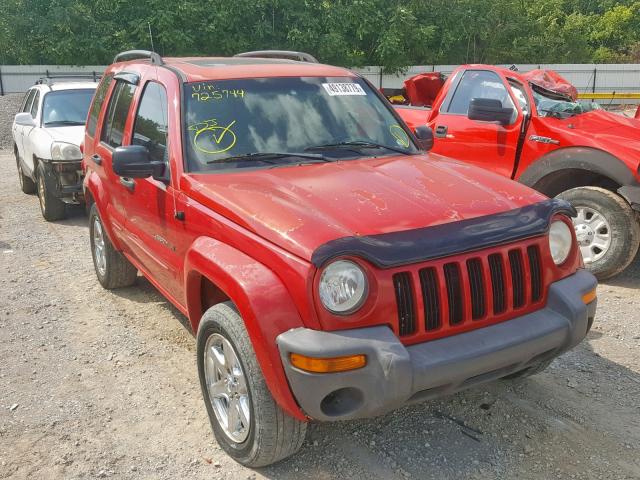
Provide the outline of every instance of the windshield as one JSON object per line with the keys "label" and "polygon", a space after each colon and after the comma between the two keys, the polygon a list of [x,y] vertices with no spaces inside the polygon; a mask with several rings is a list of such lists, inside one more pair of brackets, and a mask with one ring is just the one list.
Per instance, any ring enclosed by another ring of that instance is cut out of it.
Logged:
{"label": "windshield", "polygon": [[210,171],[233,168],[260,167],[375,156],[419,153],[404,127],[400,125],[388,108],[363,80],[350,77],[278,77],[199,82],[185,84],[186,113],[185,119],[187,166],[190,171]]}
{"label": "windshield", "polygon": [[550,92],[546,92],[532,85],[533,95],[536,107],[541,117],[569,118],[573,116],[594,110],[598,110],[602,107],[595,102],[585,101],[572,102],[558,95],[554,95]]}
{"label": "windshield", "polygon": [[88,111],[95,89],[84,89],[80,90],[62,90],[49,92],[45,95],[43,103],[43,126],[47,127],[60,126],[84,125],[87,117]]}

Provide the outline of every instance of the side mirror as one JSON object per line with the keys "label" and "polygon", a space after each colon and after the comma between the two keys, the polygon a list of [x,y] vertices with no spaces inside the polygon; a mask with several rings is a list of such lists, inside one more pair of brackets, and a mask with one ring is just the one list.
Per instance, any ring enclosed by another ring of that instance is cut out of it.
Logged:
{"label": "side mirror", "polygon": [[415,128],[414,132],[418,140],[418,143],[421,149],[425,151],[428,151],[432,149],[434,142],[434,137],[432,129],[426,125],[422,125]]}
{"label": "side mirror", "polygon": [[131,145],[125,146],[117,147],[112,156],[112,168],[115,173],[121,177],[134,178],[160,177],[164,174],[165,166],[165,162],[152,161],[147,148],[139,145]]}
{"label": "side mirror", "polygon": [[21,112],[23,113],[18,113],[15,117],[14,121],[18,125],[29,127],[35,127],[36,125],[34,120],[29,112]]}
{"label": "side mirror", "polygon": [[511,122],[514,110],[513,108],[504,108],[501,101],[496,99],[475,98],[470,101],[468,112],[468,118],[472,120],[491,122],[497,122],[503,125],[509,125]]}

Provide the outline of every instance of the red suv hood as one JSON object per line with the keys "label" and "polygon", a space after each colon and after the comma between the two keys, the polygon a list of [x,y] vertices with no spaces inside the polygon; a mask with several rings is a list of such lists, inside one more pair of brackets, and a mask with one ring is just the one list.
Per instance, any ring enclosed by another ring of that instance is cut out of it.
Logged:
{"label": "red suv hood", "polygon": [[595,110],[565,119],[558,119],[546,117],[538,119],[542,124],[551,129],[550,136],[557,138],[562,146],[584,146],[599,149],[612,154],[628,164],[629,168],[633,171],[637,170],[640,153],[640,119],[629,118],[621,115],[601,110]]}
{"label": "red suv hood", "polygon": [[361,236],[399,231],[429,226],[506,211],[544,200],[544,196],[522,185],[484,170],[435,155],[423,156],[419,155],[357,160],[231,173],[185,175],[183,189],[190,197],[262,237],[307,260],[317,247],[328,241],[347,236]]}

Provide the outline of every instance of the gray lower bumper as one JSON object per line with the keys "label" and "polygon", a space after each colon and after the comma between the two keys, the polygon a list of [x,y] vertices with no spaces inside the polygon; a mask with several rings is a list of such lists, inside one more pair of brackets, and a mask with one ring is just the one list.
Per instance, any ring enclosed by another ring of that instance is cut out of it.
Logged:
{"label": "gray lower bumper", "polygon": [[[298,328],[278,335],[277,342],[290,386],[301,408],[312,418],[325,421],[345,420],[379,415],[406,404],[444,395],[481,383],[499,378],[556,356],[578,344],[586,335],[595,315],[596,300],[586,306],[582,301],[582,295],[596,287],[595,277],[583,269],[575,274],[551,285],[546,307],[535,312],[501,323],[453,336],[405,347],[389,328],[382,326],[330,332]],[[290,364],[289,354],[294,352],[313,357],[332,357],[366,353],[368,362],[365,367],[354,371],[326,374],[314,374],[297,369]]]}
{"label": "gray lower bumper", "polygon": [[627,185],[619,188],[618,192],[630,205],[635,211],[640,211],[640,185]]}

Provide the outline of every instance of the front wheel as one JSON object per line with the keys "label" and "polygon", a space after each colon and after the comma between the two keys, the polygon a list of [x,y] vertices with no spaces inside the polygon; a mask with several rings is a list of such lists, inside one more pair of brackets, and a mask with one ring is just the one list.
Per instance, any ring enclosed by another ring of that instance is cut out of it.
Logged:
{"label": "front wheel", "polygon": [[561,193],[557,197],[568,201],[576,208],[577,214],[573,221],[581,253],[586,267],[600,280],[609,278],[619,273],[629,265],[637,253],[640,242],[640,228],[636,214],[628,204],[620,196],[603,188],[587,186],[571,189]]}
{"label": "front wheel", "polygon": [[307,424],[288,415],[275,402],[266,384],[242,319],[232,303],[226,302],[214,306],[205,312],[198,328],[197,339],[197,359],[201,388],[211,425],[218,444],[233,458],[241,464],[251,467],[260,467],[272,464],[293,454],[301,447],[305,437]]}
{"label": "front wheel", "polygon": [[39,164],[37,170],[37,187],[40,206],[43,217],[48,221],[54,221],[62,219],[65,217],[66,207],[64,202],[54,195],[53,191],[55,188],[55,179],[52,175],[48,174],[45,168],[42,164]]}

